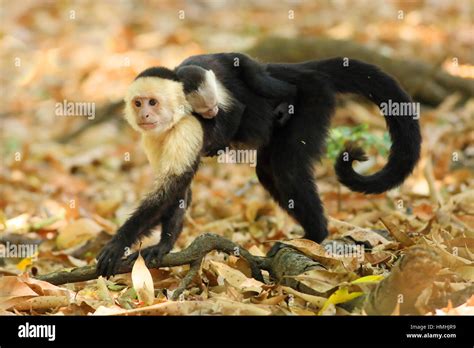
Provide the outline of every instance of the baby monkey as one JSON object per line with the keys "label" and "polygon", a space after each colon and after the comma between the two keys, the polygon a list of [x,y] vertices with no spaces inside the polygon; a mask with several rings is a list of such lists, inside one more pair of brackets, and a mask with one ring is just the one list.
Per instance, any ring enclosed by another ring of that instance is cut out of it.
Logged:
{"label": "baby monkey", "polygon": [[[179,79],[183,84],[186,99],[191,106],[194,112],[206,119],[211,119],[217,116],[220,107],[225,110],[229,103],[229,98],[228,94],[218,80],[212,70],[207,70],[199,66],[194,65],[192,66],[184,66],[177,70],[177,74]],[[274,109],[273,113],[275,124],[282,127],[290,118],[292,113],[289,107],[292,103],[293,96],[288,96],[288,100],[282,102]]]}

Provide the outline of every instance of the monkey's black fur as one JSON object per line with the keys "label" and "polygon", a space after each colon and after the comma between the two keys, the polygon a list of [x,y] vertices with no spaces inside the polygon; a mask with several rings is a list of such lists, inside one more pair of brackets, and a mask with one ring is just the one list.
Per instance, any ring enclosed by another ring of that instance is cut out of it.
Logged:
{"label": "monkey's black fur", "polygon": [[[156,191],[151,193],[143,199],[140,205],[132,215],[118,230],[116,234],[112,239],[102,250],[98,258],[97,272],[101,275],[108,276],[115,274],[120,266],[120,260],[124,254],[125,250],[141,238],[151,233],[152,229],[161,223],[162,230],[160,242],[155,246],[144,249],[141,253],[147,263],[151,260],[155,258],[159,260],[171,250],[181,231],[184,219],[185,212],[191,203],[191,192],[190,187],[192,179],[198,167],[198,158],[195,162],[184,174],[171,179],[173,186],[167,185],[162,186]],[[128,262],[134,261],[139,254],[134,253],[128,258]]]}
{"label": "monkey's black fur", "polygon": [[136,80],[143,77],[155,76],[156,77],[158,76],[162,78],[179,82],[179,80],[178,76],[176,72],[164,67],[152,67],[145,70],[138,75],[135,79]]}
{"label": "monkey's black fur", "polygon": [[[354,93],[364,96],[380,107],[381,103],[392,101],[392,103],[411,103],[410,97],[405,93],[394,79],[372,65],[355,60],[345,61],[342,57],[294,64],[260,64],[241,54],[227,53],[194,56],[187,59],[178,67],[194,65],[213,70],[217,78],[231,93],[236,100],[235,107],[210,120],[199,119],[204,127],[205,140],[202,155],[209,155],[235,141],[249,145],[257,150],[257,176],[264,187],[279,204],[304,227],[306,238],[319,242],[327,236],[327,223],[315,183],[313,164],[322,156],[331,116],[335,110],[335,93]],[[420,156],[421,138],[419,124],[416,115],[385,116],[392,142],[387,164],[377,173],[364,177],[353,170],[352,161],[366,158],[361,148],[349,147],[340,154],[335,166],[339,181],[354,191],[368,193],[380,193],[400,185],[413,170]],[[128,246],[161,221],[165,211],[172,211],[178,197],[182,197],[188,188],[196,168],[192,167],[182,178],[176,178],[176,183],[167,194],[155,194],[148,197],[131,218],[122,226],[114,240],[125,239]],[[103,251],[99,259],[98,272],[104,275],[114,274],[117,270],[124,247],[122,242],[119,249],[111,243],[111,247]],[[274,127],[273,112],[281,102],[293,100],[295,113],[282,127]],[[150,255],[163,256],[161,250],[169,251],[181,228],[181,217],[173,217],[176,228],[164,231],[167,247]],[[165,78],[172,75],[172,71],[154,70],[143,76],[155,76]],[[296,96],[285,97],[285,87],[289,84],[297,87]],[[239,58],[240,68],[234,66],[234,58]],[[174,233],[172,237],[166,237],[166,232]]]}

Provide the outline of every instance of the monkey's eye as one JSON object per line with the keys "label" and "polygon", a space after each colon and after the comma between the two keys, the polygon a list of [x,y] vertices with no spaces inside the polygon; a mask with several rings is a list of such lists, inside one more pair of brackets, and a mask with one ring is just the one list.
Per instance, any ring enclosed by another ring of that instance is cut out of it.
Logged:
{"label": "monkey's eye", "polygon": [[135,106],[137,107],[141,107],[141,102],[137,100],[136,102],[135,100]]}
{"label": "monkey's eye", "polygon": [[157,100],[153,98],[149,100],[149,104],[152,106],[156,105],[157,104]]}

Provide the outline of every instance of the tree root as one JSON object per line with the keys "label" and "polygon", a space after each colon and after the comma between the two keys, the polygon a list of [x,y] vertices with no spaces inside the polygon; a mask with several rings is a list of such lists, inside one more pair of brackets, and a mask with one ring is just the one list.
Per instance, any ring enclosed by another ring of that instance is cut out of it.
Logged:
{"label": "tree root", "polygon": [[202,259],[198,259],[200,260],[193,261],[190,266],[190,268],[188,272],[184,278],[181,281],[178,287],[178,288],[175,289],[171,298],[174,301],[178,300],[180,296],[186,289],[191,283],[194,278],[198,273],[202,262]]}

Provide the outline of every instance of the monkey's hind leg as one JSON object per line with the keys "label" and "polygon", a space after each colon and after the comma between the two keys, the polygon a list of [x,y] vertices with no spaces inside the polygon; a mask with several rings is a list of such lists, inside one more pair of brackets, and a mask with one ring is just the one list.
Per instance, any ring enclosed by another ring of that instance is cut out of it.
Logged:
{"label": "monkey's hind leg", "polygon": [[283,153],[279,153],[275,150],[272,155],[272,170],[275,186],[278,192],[277,199],[280,206],[288,212],[288,214],[297,220],[303,228],[305,232],[305,238],[315,241],[319,243],[328,235],[327,222],[322,203],[318,194],[314,176],[312,162],[309,156],[305,157],[304,152],[290,151]]}
{"label": "monkey's hind leg", "polygon": [[270,161],[271,157],[271,149],[267,147],[264,147],[257,150],[258,151],[257,156],[257,160],[256,173],[259,181],[266,190],[268,192],[269,192],[273,199],[278,202],[279,198],[278,191],[275,185],[275,181],[273,175]]}
{"label": "monkey's hind leg", "polygon": [[306,158],[300,152],[299,156],[296,151],[292,151],[281,153],[267,147],[258,150],[258,158],[256,171],[259,181],[281,207],[301,225],[305,231],[305,237],[320,243],[327,235],[327,221],[324,215],[323,206],[318,194],[314,179],[310,157]]}

